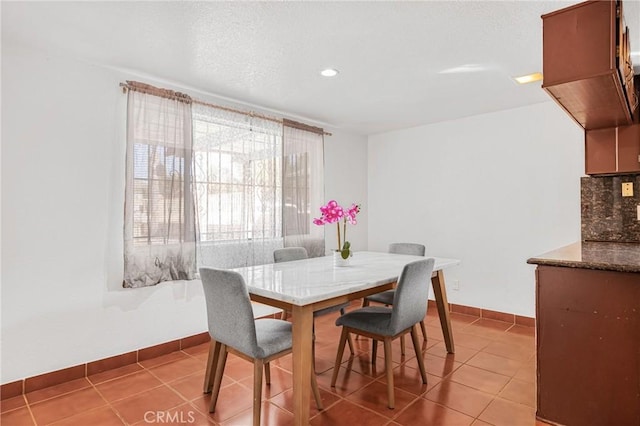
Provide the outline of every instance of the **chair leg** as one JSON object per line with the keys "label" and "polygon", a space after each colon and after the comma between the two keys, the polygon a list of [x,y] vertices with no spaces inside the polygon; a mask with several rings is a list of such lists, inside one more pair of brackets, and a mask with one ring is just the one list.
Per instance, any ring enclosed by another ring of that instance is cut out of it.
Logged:
{"label": "chair leg", "polygon": [[416,356],[423,383],[426,384],[427,382],[427,378],[422,354],[420,349],[416,327],[417,327],[415,324],[411,329],[411,336]]}
{"label": "chair leg", "polygon": [[220,351],[221,343],[211,340],[210,344],[209,353],[205,374],[203,389],[203,393],[210,393],[212,390],[214,380]]}
{"label": "chair leg", "polygon": [[312,390],[316,403],[318,410],[323,410],[323,406],[320,393],[318,388],[316,375],[312,370],[311,378],[311,382]]}
{"label": "chair leg", "polygon": [[393,370],[392,358],[391,339],[386,337],[383,341],[384,345],[385,359],[385,366],[387,382],[388,406],[390,409],[394,409],[395,405],[394,391],[394,387]]}
{"label": "chair leg", "polygon": [[268,363],[264,363],[264,372],[266,386],[271,384],[270,367],[270,363],[266,362]]}
{"label": "chair leg", "polygon": [[217,367],[216,368],[216,372],[213,387],[209,409],[209,412],[213,413],[215,410],[217,402],[222,380],[227,358],[227,348],[225,344],[221,344]]}
{"label": "chair leg", "polygon": [[364,299],[363,297],[362,307],[366,307],[370,305],[370,304],[369,300],[365,297]]}
{"label": "chair leg", "polygon": [[282,310],[280,319],[282,320],[286,320],[287,318],[287,312],[286,310]]}
{"label": "chair leg", "polygon": [[427,336],[426,327],[423,319],[421,322],[420,320],[420,325],[422,332],[423,339],[426,341],[427,340]]}
{"label": "chair leg", "polygon": [[263,368],[269,364],[264,364],[262,360],[258,359],[254,359],[254,373],[253,406],[253,426],[260,426],[261,405],[262,395],[262,374]]}
{"label": "chair leg", "polygon": [[351,355],[352,356],[356,355],[355,354],[355,352],[353,340],[351,334],[349,334],[347,340]]}
{"label": "chair leg", "polygon": [[373,339],[372,340],[372,354],[371,361],[372,365],[374,365],[376,364],[377,354],[377,348],[378,344],[377,340]]}
{"label": "chair leg", "polygon": [[349,333],[345,327],[343,327],[340,340],[335,363],[334,369],[331,381],[331,387],[335,387],[335,385],[341,362],[343,355],[346,342]]}
{"label": "chair leg", "polygon": [[404,356],[406,355],[405,346],[405,339],[403,334],[400,338],[401,350],[401,355]]}

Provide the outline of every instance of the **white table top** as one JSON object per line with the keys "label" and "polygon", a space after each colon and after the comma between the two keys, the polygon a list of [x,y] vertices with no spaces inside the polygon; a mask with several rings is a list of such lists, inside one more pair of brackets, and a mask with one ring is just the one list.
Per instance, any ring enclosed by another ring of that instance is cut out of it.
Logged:
{"label": "white table top", "polygon": [[[237,268],[233,269],[243,275],[250,293],[301,306],[352,293],[396,281],[404,265],[415,260],[425,259],[424,257],[376,252],[355,252],[348,266],[339,267],[333,265],[333,255],[296,261]],[[426,256],[435,258],[434,272],[460,264],[460,260]]]}

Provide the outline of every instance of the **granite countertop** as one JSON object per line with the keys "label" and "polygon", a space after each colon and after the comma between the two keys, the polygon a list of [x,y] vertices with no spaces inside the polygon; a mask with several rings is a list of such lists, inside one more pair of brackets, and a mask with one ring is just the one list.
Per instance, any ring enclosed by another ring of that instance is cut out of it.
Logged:
{"label": "granite countertop", "polygon": [[579,242],[551,251],[527,260],[529,264],[578,268],[640,273],[640,243],[591,242]]}

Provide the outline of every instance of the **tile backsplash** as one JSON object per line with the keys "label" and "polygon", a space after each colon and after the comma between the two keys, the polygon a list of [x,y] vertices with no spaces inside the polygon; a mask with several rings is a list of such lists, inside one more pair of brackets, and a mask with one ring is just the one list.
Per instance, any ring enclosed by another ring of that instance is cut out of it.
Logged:
{"label": "tile backsplash", "polygon": [[[640,204],[640,174],[636,175],[629,175],[594,177],[581,177],[581,232],[583,241],[640,242],[640,221],[637,220],[638,208]],[[622,182],[633,182],[633,196],[627,197],[622,197]]]}

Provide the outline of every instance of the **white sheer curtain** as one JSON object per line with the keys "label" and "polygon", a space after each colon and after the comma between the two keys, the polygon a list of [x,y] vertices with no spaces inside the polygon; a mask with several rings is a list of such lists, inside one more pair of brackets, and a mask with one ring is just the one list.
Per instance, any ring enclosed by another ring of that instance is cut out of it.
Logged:
{"label": "white sheer curtain", "polygon": [[278,122],[228,111],[204,105],[193,104],[193,121],[195,161],[194,179],[197,217],[199,225],[198,265],[228,268],[272,262],[274,249],[282,246],[282,125]]}
{"label": "white sheer curtain", "polygon": [[162,97],[129,89],[128,94],[126,186],[125,195],[124,258],[125,256],[124,287],[143,287],[169,280],[192,279],[196,276],[196,230],[194,222],[194,207],[191,194],[192,140],[191,100],[188,96],[166,90],[160,90]]}
{"label": "white sheer curtain", "polygon": [[284,246],[305,247],[310,257],[325,256],[324,228],[312,224],[313,216],[324,203],[324,160],[323,156],[324,140],[324,130],[284,119],[283,134],[283,220]]}

